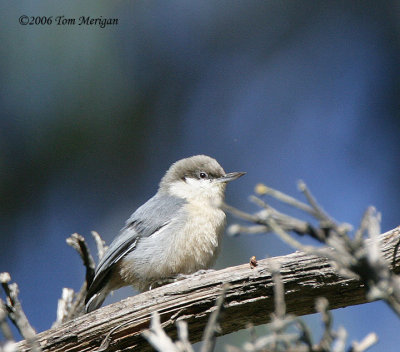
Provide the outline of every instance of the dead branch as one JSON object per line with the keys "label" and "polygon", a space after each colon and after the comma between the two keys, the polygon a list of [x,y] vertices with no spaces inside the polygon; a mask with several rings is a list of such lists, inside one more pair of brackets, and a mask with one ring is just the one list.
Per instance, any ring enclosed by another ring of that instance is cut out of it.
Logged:
{"label": "dead branch", "polygon": [[227,346],[226,351],[229,352],[326,352],[364,352],[372,345],[377,342],[376,334],[371,333],[360,343],[354,342],[350,348],[346,350],[346,344],[347,332],[342,326],[336,332],[333,328],[333,319],[332,314],[329,310],[329,302],[323,297],[318,298],[315,305],[316,309],[321,315],[324,326],[323,334],[318,344],[313,344],[311,334],[306,324],[299,318],[291,314],[286,314],[286,306],[284,296],[284,286],[281,278],[279,265],[272,265],[272,275],[274,282],[275,311],[271,316],[271,322],[268,328],[268,332],[258,338],[253,331],[251,340],[244,343],[242,349],[232,346]]}
{"label": "dead branch", "polygon": [[[149,330],[145,330],[142,335],[157,351],[164,352],[195,352],[189,340],[188,327],[187,323],[183,320],[181,320],[176,323],[178,332],[178,340],[174,342],[166,333],[163,328],[160,321],[159,313],[153,312]],[[211,352],[214,350],[216,339],[216,334],[220,331],[219,322],[223,308],[223,304],[226,291],[228,287],[225,285],[221,294],[218,298],[215,306],[215,310],[211,313],[210,317],[204,331],[202,342],[202,346],[200,352]]]}
{"label": "dead branch", "polygon": [[[367,296],[370,301],[381,299],[400,317],[400,277],[389,269],[389,263],[382,255],[378,237],[380,233],[380,215],[372,205],[366,211],[359,226],[352,239],[349,233],[352,229],[350,225],[345,223],[339,224],[322,209],[304,182],[300,181],[298,187],[308,201],[309,205],[261,184],[256,186],[255,192],[262,196],[267,194],[281,201],[299,209],[313,216],[318,222],[318,228],[310,223],[305,223],[301,226],[304,230],[300,230],[294,221],[301,222],[303,221],[279,212],[259,197],[251,196],[250,200],[256,203],[262,210],[255,214],[247,214],[230,206],[228,210],[238,217],[250,222],[254,225],[247,226],[233,225],[227,230],[231,234],[248,233],[261,232],[273,231],[285,242],[291,246],[308,254],[320,256],[331,259],[332,263],[340,274],[349,278],[354,277],[359,278],[366,288]],[[290,230],[301,235],[309,235],[326,246],[322,248],[302,245],[299,241],[289,234]],[[327,246],[331,247],[327,251]],[[260,225],[264,227],[263,231]]]}
{"label": "dead branch", "polygon": [[[152,312],[158,311],[164,329],[170,337],[176,337],[175,322],[185,320],[188,324],[191,343],[200,340],[216,300],[221,295],[223,284],[229,284],[226,294],[224,307],[227,319],[221,319],[221,334],[226,334],[246,327],[249,322],[257,325],[269,322],[271,314],[274,310],[273,288],[274,284],[271,274],[271,266],[274,262],[280,265],[280,274],[285,287],[286,312],[290,314],[303,315],[315,312],[314,301],[322,296],[327,298],[332,309],[368,302],[364,285],[357,278],[340,276],[327,259],[317,256],[297,252],[286,256],[271,258],[257,261],[257,266],[252,268],[247,264],[199,275],[161,287],[121,301],[65,323],[59,327],[41,333],[36,336],[43,351],[88,351],[97,350],[108,333],[109,337],[108,351],[126,351],[132,348],[142,351],[152,350],[140,333],[149,328]],[[400,272],[400,256],[396,250],[400,237],[400,226],[378,237],[380,250],[386,261],[392,264],[393,272]],[[29,347],[25,340],[18,344],[22,351],[28,351]]]}
{"label": "dead branch", "polygon": [[6,303],[1,299],[0,300],[0,330],[7,341],[14,341],[13,335],[10,327],[8,323],[7,322],[7,315],[8,317],[7,307]]}
{"label": "dead branch", "polygon": [[[73,289],[67,288],[63,288],[61,297],[58,302],[57,313],[57,318],[52,327],[56,327],[67,321],[75,318],[84,314],[85,299],[87,291],[87,288],[91,283],[94,277],[96,265],[87,245],[84,237],[79,234],[75,233],[66,239],[67,244],[76,250],[81,258],[86,270],[85,280],[80,289],[76,294]],[[105,243],[97,232],[92,231],[92,235],[96,243],[99,260],[103,256],[106,249]]]}
{"label": "dead branch", "polygon": [[[19,300],[18,295],[19,294],[18,285],[15,283],[10,284],[11,278],[8,272],[0,273],[0,282],[6,295],[6,302],[1,302],[2,306],[2,311],[4,307],[8,311],[8,316],[12,321],[20,333],[25,339],[27,345],[30,351],[37,352],[41,351],[38,343],[37,336],[35,331],[30,324],[22,308],[22,306]],[[2,327],[3,332],[5,327],[4,324]],[[7,332],[8,338],[11,332]]]}
{"label": "dead branch", "polygon": [[[272,276],[274,283],[274,290],[275,311],[272,315],[267,334],[257,337],[253,328],[250,329],[252,339],[244,343],[242,349],[232,346],[226,346],[225,351],[230,352],[334,352],[364,352],[377,341],[376,335],[372,333],[360,342],[353,342],[350,348],[346,350],[347,331],[341,326],[336,332],[333,328],[333,317],[329,309],[329,302],[323,297],[316,299],[316,310],[321,314],[324,325],[324,331],[319,343],[314,345],[311,334],[306,324],[299,318],[290,314],[286,314],[286,306],[284,296],[284,286],[281,278],[279,265],[272,262],[271,269]],[[193,348],[188,339],[187,323],[182,327],[182,321],[177,322],[179,340],[174,341],[167,335],[161,324],[159,315],[156,311],[152,317],[150,329],[143,332],[143,335],[158,352],[194,352]],[[227,286],[216,302],[216,308],[209,318],[202,340],[201,352],[210,352],[214,350],[215,338],[215,333],[219,327],[218,322],[220,318]]]}

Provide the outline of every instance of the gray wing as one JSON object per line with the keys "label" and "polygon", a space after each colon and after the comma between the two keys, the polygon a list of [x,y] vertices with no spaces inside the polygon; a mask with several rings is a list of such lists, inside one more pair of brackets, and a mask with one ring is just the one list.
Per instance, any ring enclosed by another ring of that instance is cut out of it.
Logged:
{"label": "gray wing", "polygon": [[108,275],[115,264],[131,251],[135,249],[137,243],[140,237],[148,237],[163,227],[169,224],[182,208],[186,201],[183,199],[167,195],[160,195],[158,193],[136,210],[127,221],[125,226],[111,244],[96,268],[95,276],[88,290],[85,302],[87,303],[93,295],[99,291],[105,284],[108,280]]}

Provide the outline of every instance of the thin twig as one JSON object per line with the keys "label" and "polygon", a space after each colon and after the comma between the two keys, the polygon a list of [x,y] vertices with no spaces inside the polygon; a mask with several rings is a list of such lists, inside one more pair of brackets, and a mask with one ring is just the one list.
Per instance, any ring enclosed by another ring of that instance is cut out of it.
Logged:
{"label": "thin twig", "polygon": [[177,347],[164,331],[161,325],[160,316],[157,312],[153,312],[150,326],[150,330],[145,330],[142,334],[155,349],[161,352],[179,352],[179,349]]}
{"label": "thin twig", "polygon": [[85,240],[84,237],[74,232],[70,237],[66,239],[67,244],[68,244],[76,250],[80,256],[86,269],[86,281],[89,287],[94,277],[95,269],[95,263],[91,255]]}
{"label": "thin twig", "polygon": [[335,334],[336,335],[336,339],[335,344],[333,348],[332,352],[345,352],[346,350],[347,336],[348,334],[345,328],[341,326],[340,326]]}
{"label": "thin twig", "polygon": [[359,226],[355,232],[354,239],[355,244],[357,244],[361,245],[365,234],[367,232],[369,224],[369,218],[371,211],[371,207],[368,207],[364,213],[362,217],[361,222]]}
{"label": "thin twig", "polygon": [[[255,192],[261,195],[269,195],[284,203],[303,210],[312,215],[319,221],[319,228],[315,229],[309,223],[303,234],[308,234],[331,248],[324,247],[319,249],[309,246],[305,246],[288,234],[288,230],[299,233],[293,224],[300,224],[299,219],[292,220],[288,215],[282,214],[258,197],[253,196],[249,199],[263,209],[254,215],[246,214],[235,210],[236,215],[257,225],[250,226],[230,227],[238,233],[243,231],[256,233],[262,231],[264,225],[265,232],[273,231],[284,241],[293,247],[307,253],[322,256],[329,259],[341,275],[360,278],[366,287],[369,300],[382,299],[400,316],[400,278],[389,269],[389,265],[382,253],[378,239],[380,231],[380,216],[373,207],[369,207],[364,215],[359,228],[355,231],[354,241],[348,236],[351,226],[345,223],[339,224],[322,209],[303,181],[299,181],[299,188],[308,201],[309,206],[283,193],[269,188],[263,185],[258,185]],[[323,336],[318,345],[311,348],[312,344],[311,337],[305,326],[298,322],[299,329],[302,334],[301,341],[305,342],[310,351],[330,351],[332,343],[336,339],[335,352],[345,351],[347,332],[341,328],[336,332],[332,330],[332,319],[326,300],[320,299],[317,303],[317,310],[321,313],[325,327]],[[280,296],[275,293],[276,305],[276,316],[273,322],[273,331],[277,333],[275,345],[279,341],[287,344],[277,329],[279,323],[286,327],[282,322],[284,315],[283,305],[279,300]],[[351,349],[351,351],[363,351],[375,342],[373,338],[362,345],[352,344],[360,349]],[[265,337],[262,345],[267,346],[265,340],[271,341]],[[251,217],[256,217],[257,221],[252,221]],[[258,348],[262,342],[258,339]],[[364,236],[368,234],[368,241]],[[275,285],[279,292],[279,285]],[[256,344],[251,347],[255,350]]]}
{"label": "thin twig", "polygon": [[93,231],[91,231],[91,233],[95,241],[97,248],[98,259],[101,260],[104,255],[105,252],[108,248],[108,246],[106,246],[105,242],[98,233],[99,232]]}
{"label": "thin twig", "polygon": [[[58,313],[56,322],[53,325],[53,327],[58,326],[62,323],[84,314],[85,299],[87,290],[87,288],[93,280],[95,271],[95,262],[89,250],[84,237],[74,232],[70,237],[66,239],[67,244],[74,248],[79,254],[86,269],[85,282],[83,283],[78,293],[74,293],[72,289],[63,289],[63,296],[59,301]],[[92,236],[96,239],[99,251],[103,249],[100,236],[97,234]]]}
{"label": "thin twig", "polygon": [[360,342],[353,342],[351,347],[349,350],[349,352],[363,352],[378,342],[378,338],[376,334],[374,333],[370,333]]}
{"label": "thin twig", "polygon": [[14,338],[10,327],[7,322],[7,307],[4,301],[0,298],[0,330],[2,331],[3,335],[7,341],[14,341]]}
{"label": "thin twig", "polygon": [[276,265],[272,265],[270,271],[271,269],[272,280],[273,278],[274,284],[274,295],[275,309],[275,313],[276,317],[283,320],[286,314],[286,307],[284,295],[284,288],[281,275],[280,272],[280,268],[279,264]]}
{"label": "thin twig", "polygon": [[298,183],[298,188],[305,196],[311,207],[314,211],[313,215],[318,219],[325,222],[330,225],[335,223],[331,218],[322,208],[318,203],[306,185],[304,181],[300,180]]}
{"label": "thin twig", "polygon": [[[314,228],[311,224],[307,222],[288,215],[280,212],[271,206],[261,199],[255,196],[250,196],[249,199],[253,202],[259,206],[264,209],[255,214],[259,217],[259,223],[261,223],[268,227],[269,227],[270,223],[268,222],[268,218],[273,218],[281,228],[286,231],[292,231],[300,235],[309,235],[321,242],[325,239],[325,235],[323,235],[322,231]],[[269,231],[274,231],[271,229],[269,229]]]}
{"label": "thin twig", "polygon": [[316,310],[321,314],[323,323],[324,323],[324,332],[317,349],[323,350],[327,350],[331,345],[334,338],[333,334],[332,333],[332,315],[328,309],[329,308],[329,304],[326,298],[319,298],[316,302]]}
{"label": "thin twig", "polygon": [[69,311],[70,311],[74,296],[74,290],[67,288],[63,288],[62,292],[62,296],[58,301],[57,312],[57,316],[56,320],[53,324],[52,327],[56,327],[62,324],[65,320],[65,319],[68,315]]}
{"label": "thin twig", "polygon": [[8,312],[8,316],[17,328],[22,336],[26,340],[33,352],[40,352],[41,349],[37,340],[35,331],[30,324],[23,310],[20,302],[18,296],[18,286],[16,283],[8,284],[11,280],[9,273],[4,272],[0,274],[0,281],[3,288],[6,294],[7,298],[5,305]]}
{"label": "thin twig", "polygon": [[[359,228],[355,231],[354,241],[348,235],[351,226],[345,223],[337,224],[320,206],[303,181],[299,181],[299,186],[313,210],[313,214],[320,224],[320,229],[315,229],[310,224],[303,233],[308,235],[333,248],[329,251],[325,248],[319,249],[309,246],[305,246],[288,234],[289,230],[299,233],[294,225],[296,222],[277,211],[258,197],[252,196],[251,200],[263,209],[257,213],[255,224],[258,228],[233,225],[230,230],[237,233],[246,230],[259,233],[262,229],[261,225],[265,225],[266,232],[272,230],[284,241],[291,246],[306,253],[323,256],[329,259],[340,274],[349,277],[360,277],[367,289],[367,296],[370,300],[383,299],[400,317],[400,277],[390,271],[388,262],[384,259],[376,239],[380,232],[380,216],[373,207],[369,207],[364,215]],[[267,186],[259,187],[258,194],[270,194],[283,202],[289,203],[298,208],[298,204],[281,192],[269,190]],[[255,216],[246,214],[243,219],[249,220]],[[236,211],[236,215],[243,215],[241,211]],[[364,237],[364,234],[368,234],[368,243]]]}
{"label": "thin twig", "polygon": [[211,352],[214,350],[216,339],[216,334],[220,332],[219,321],[222,311],[226,293],[230,285],[223,285],[221,294],[217,300],[215,305],[215,309],[212,314],[211,314],[206,327],[203,334],[203,341],[202,346],[200,352]]}
{"label": "thin twig", "polygon": [[181,320],[176,322],[178,334],[178,339],[179,339],[177,343],[182,351],[190,352],[194,352],[194,350],[189,340],[188,327],[188,325],[186,321]]}
{"label": "thin twig", "polygon": [[312,207],[305,203],[298,200],[297,199],[282,192],[274,189],[270,187],[263,184],[261,185],[257,185],[256,192],[260,194],[261,195],[267,195],[271,196],[276,199],[291,206],[299,209],[313,216],[315,216],[316,212],[315,211]]}
{"label": "thin twig", "polygon": [[312,349],[313,344],[312,335],[310,330],[306,323],[301,319],[300,318],[296,318],[295,321],[295,323],[301,333],[301,335],[299,337],[299,341],[300,341],[305,343],[309,351],[313,350]]}
{"label": "thin twig", "polygon": [[225,211],[227,211],[233,215],[248,221],[256,223],[259,223],[259,218],[253,215],[247,213],[229,205],[223,202],[222,207]]}

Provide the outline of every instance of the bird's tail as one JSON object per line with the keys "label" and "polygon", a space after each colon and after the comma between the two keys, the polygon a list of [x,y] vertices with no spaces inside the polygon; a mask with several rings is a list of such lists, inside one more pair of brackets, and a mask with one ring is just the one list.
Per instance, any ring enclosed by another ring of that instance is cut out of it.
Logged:
{"label": "bird's tail", "polygon": [[88,301],[86,303],[85,310],[86,308],[86,313],[88,313],[97,309],[102,305],[105,299],[109,293],[109,290],[105,289],[107,288],[105,287],[98,292],[92,295]]}

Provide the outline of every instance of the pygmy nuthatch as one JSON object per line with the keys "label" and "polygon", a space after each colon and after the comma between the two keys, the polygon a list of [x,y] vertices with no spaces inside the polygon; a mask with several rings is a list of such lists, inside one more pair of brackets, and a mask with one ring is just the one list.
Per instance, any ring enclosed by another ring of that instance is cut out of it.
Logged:
{"label": "pygmy nuthatch", "polygon": [[146,291],[156,282],[182,274],[190,274],[202,269],[208,269],[214,262],[218,253],[225,224],[226,215],[221,208],[227,182],[234,180],[245,174],[244,172],[225,173],[223,169],[215,159],[204,155],[198,155],[174,162],[160,182],[158,192],[149,200],[135,211],[127,221],[125,226],[111,244],[97,266],[94,278],[88,290],[86,298],[86,311],[90,312],[100,307],[108,294],[112,291],[124,286],[131,285],[140,291]]}

